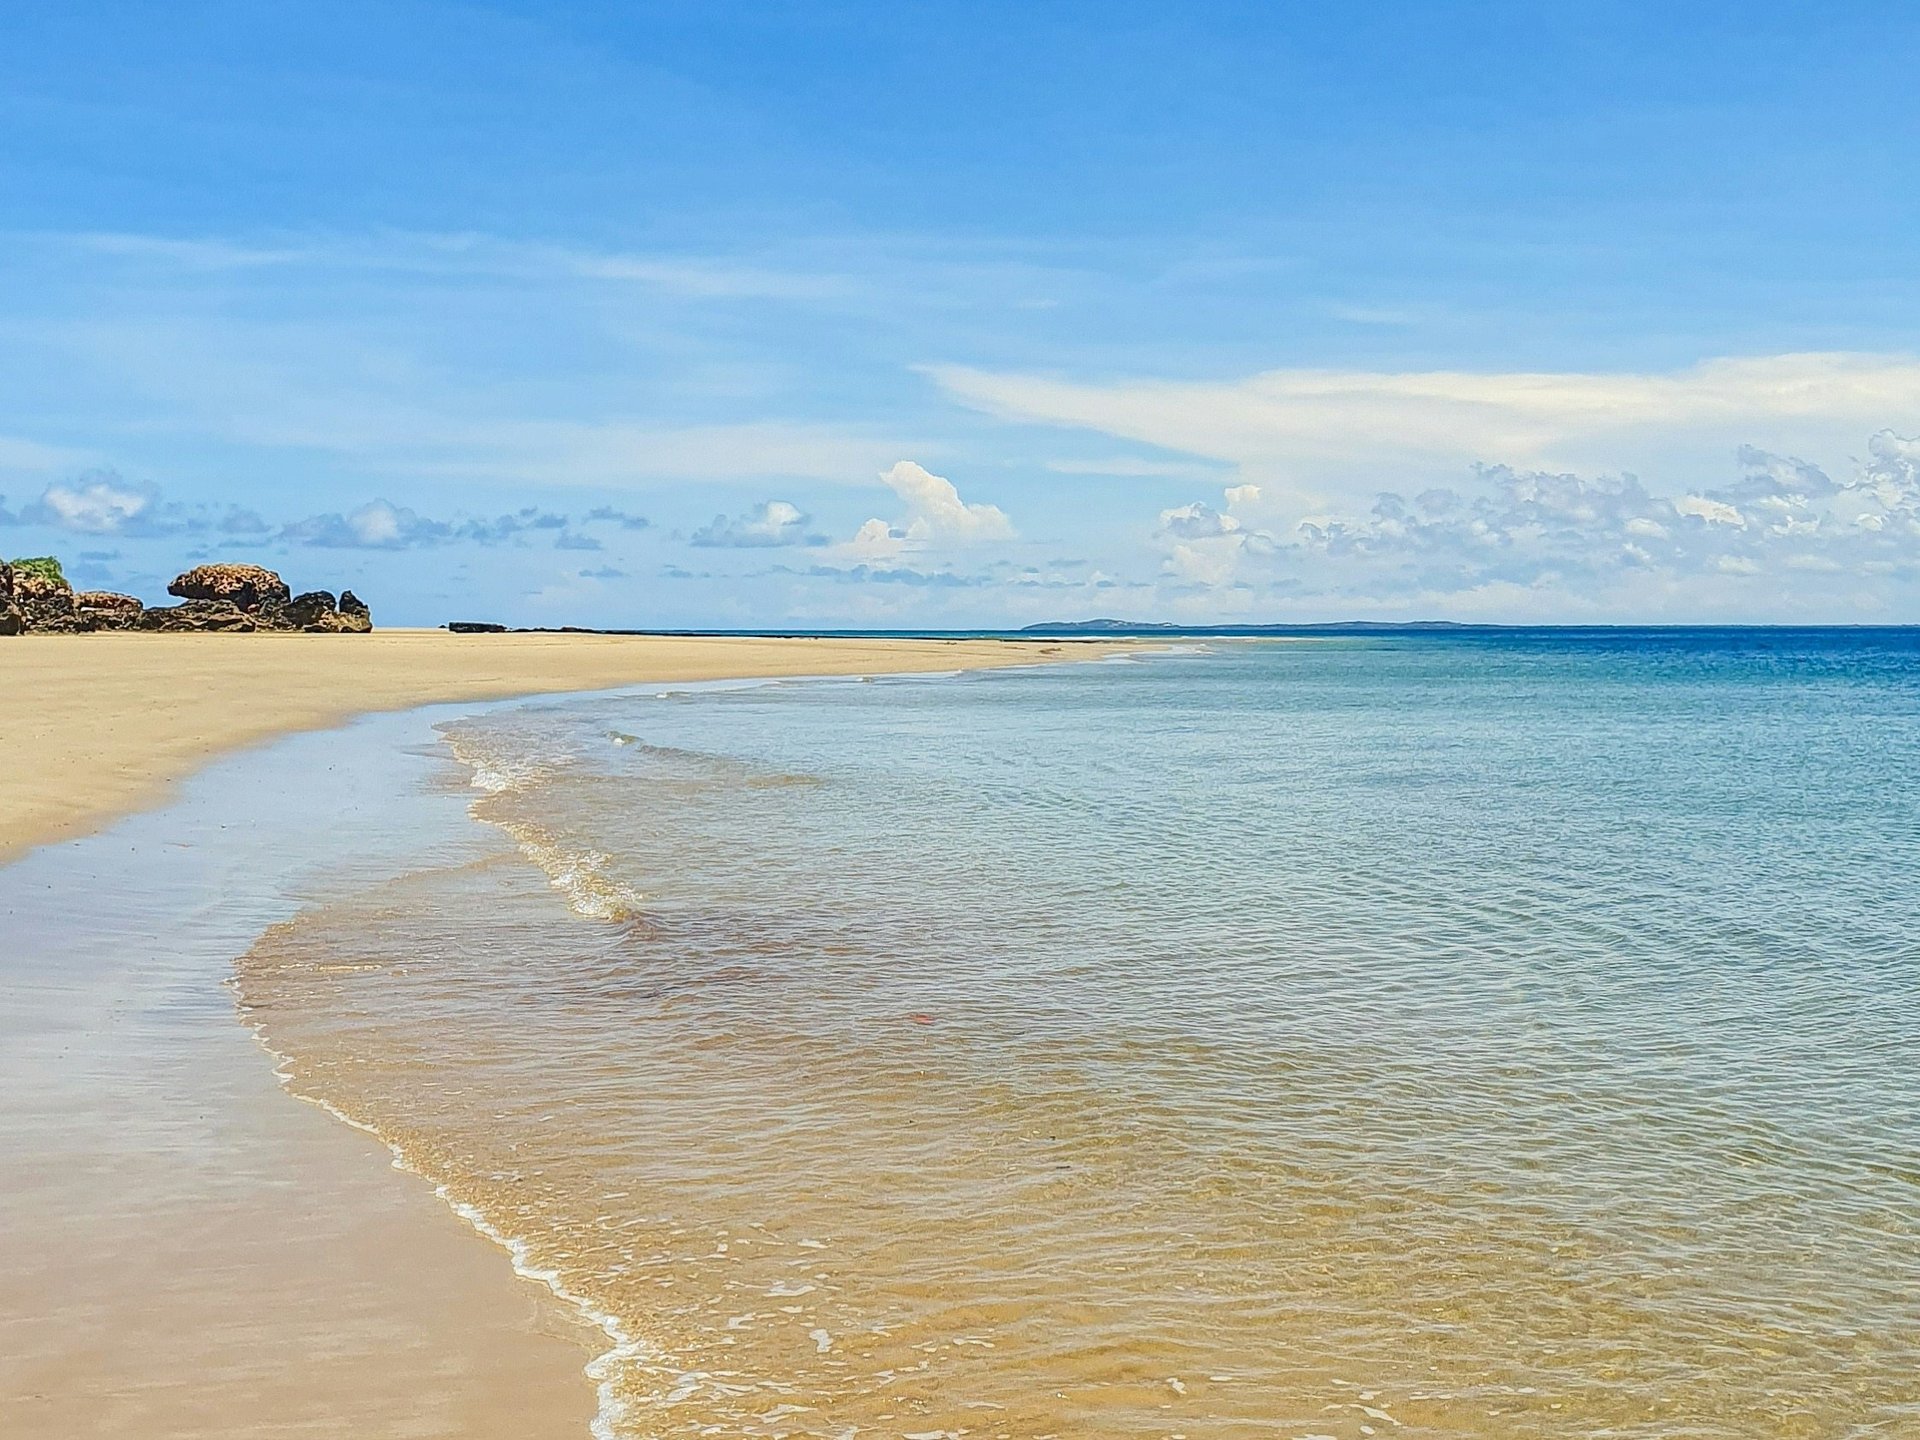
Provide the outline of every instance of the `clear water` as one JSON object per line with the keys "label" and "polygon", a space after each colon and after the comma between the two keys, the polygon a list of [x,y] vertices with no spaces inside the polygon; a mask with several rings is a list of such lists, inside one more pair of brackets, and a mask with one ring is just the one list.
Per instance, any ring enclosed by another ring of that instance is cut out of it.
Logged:
{"label": "clear water", "polygon": [[377,1131],[608,1328],[601,1430],[615,1436],[1910,1436],[1920,1434],[1920,640],[1893,632],[1304,641],[1034,673],[617,697],[508,709],[445,727],[500,848],[325,905],[271,931],[241,964],[241,997],[301,1091]]}

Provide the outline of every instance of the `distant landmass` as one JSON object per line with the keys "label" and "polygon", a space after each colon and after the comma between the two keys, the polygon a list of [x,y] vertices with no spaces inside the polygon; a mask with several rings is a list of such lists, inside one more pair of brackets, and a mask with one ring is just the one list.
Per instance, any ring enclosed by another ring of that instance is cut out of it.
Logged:
{"label": "distant landmass", "polygon": [[1053,636],[1086,635],[1129,635],[1242,636],[1357,633],[1499,629],[1504,627],[1444,621],[1386,622],[1351,621],[1296,624],[1187,625],[1162,622],[1134,622],[1110,617],[1068,622],[1045,622],[1025,627],[1018,633]]}

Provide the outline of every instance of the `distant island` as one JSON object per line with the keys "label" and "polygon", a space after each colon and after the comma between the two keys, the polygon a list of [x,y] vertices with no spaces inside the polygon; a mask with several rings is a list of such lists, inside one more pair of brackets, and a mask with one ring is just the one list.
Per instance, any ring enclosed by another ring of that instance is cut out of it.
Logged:
{"label": "distant island", "polygon": [[1381,622],[1375,621],[1350,621],[1292,624],[1252,624],[1190,625],[1162,622],[1135,622],[1108,617],[1070,622],[1043,622],[1025,627],[1018,633],[1045,636],[1101,635],[1106,636],[1159,635],[1237,637],[1292,635],[1306,633],[1354,633],[1431,631],[1448,631],[1511,628],[1446,621]]}

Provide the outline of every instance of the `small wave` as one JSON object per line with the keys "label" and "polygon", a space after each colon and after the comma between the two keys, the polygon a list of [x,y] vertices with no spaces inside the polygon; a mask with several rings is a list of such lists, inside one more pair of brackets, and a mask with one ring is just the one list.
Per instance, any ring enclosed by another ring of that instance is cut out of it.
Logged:
{"label": "small wave", "polygon": [[530,755],[510,757],[483,746],[472,737],[450,727],[441,727],[441,731],[457,761],[471,770],[470,786],[491,795],[525,788],[530,783],[552,773],[555,768],[555,761]]}
{"label": "small wave", "polygon": [[[566,763],[538,757],[506,757],[477,743],[472,737],[445,726],[442,731],[457,761],[472,771],[471,787],[484,793],[468,809],[476,819],[493,824],[510,836],[525,856],[547,874],[551,885],[565,895],[571,908],[584,918],[617,922],[638,919],[643,913],[644,895],[602,872],[613,858],[594,848],[569,848],[541,827],[488,813],[487,799],[532,788],[536,783],[551,779]],[[639,744],[638,737],[612,730],[609,734],[616,744]]]}
{"label": "small wave", "polygon": [[613,857],[594,849],[573,850],[536,834],[534,828],[501,821],[501,828],[514,838],[522,852],[548,875],[550,884],[565,895],[571,908],[585,918],[608,921],[634,920],[642,915],[645,895],[602,873]]}

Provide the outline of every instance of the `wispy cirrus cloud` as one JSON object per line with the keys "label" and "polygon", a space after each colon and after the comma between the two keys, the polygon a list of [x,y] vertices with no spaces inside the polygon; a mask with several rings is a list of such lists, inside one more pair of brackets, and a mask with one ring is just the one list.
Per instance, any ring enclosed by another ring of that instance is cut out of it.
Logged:
{"label": "wispy cirrus cloud", "polygon": [[596,281],[645,288],[682,299],[716,301],[747,300],[827,301],[847,297],[857,286],[852,277],[724,254],[616,251],[518,240],[475,232],[390,231],[355,235],[269,235],[253,238],[90,231],[44,233],[29,237],[43,248],[63,248],[132,264],[197,273],[300,267],[331,271],[435,273],[454,276]]}
{"label": "wispy cirrus cloud", "polygon": [[1604,450],[1633,435],[1706,436],[1730,451],[1740,438],[1803,427],[1858,433],[1920,411],[1920,358],[1903,354],[1819,352],[1716,359],[1671,372],[1534,372],[1277,370],[1225,382],[1142,379],[1095,382],[949,366],[930,371],[947,394],[967,405],[1005,419],[1079,428],[1230,463],[1252,474],[1283,477],[1301,492],[1343,471],[1413,464],[1501,463],[1545,469]]}
{"label": "wispy cirrus cloud", "polygon": [[604,402],[591,413],[559,413],[551,395],[535,392],[512,404],[394,346],[390,340],[317,321],[267,326],[171,318],[98,320],[64,326],[50,346],[64,361],[113,376],[143,411],[130,437],[103,434],[102,441],[150,445],[156,435],[187,443],[323,458],[393,479],[487,481],[516,486],[630,489],[680,484],[799,481],[860,485],[901,451],[903,441],[856,424],[768,417],[693,423],[616,413]]}

